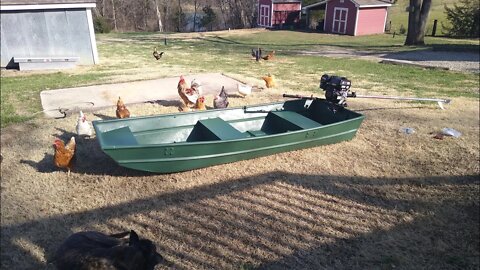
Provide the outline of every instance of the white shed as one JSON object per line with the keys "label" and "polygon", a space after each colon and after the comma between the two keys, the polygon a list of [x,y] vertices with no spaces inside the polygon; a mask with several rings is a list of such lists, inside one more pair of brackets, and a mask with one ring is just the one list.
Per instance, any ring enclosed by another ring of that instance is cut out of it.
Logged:
{"label": "white shed", "polygon": [[53,69],[70,67],[77,64],[84,65],[92,65],[99,62],[92,17],[92,10],[96,5],[95,0],[2,0],[0,5],[1,23],[1,68],[22,68],[22,64],[27,69]]}

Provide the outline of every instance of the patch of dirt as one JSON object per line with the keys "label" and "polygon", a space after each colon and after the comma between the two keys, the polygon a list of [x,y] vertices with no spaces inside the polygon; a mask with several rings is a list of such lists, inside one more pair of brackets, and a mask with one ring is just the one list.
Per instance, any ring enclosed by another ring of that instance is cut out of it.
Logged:
{"label": "patch of dirt", "polygon": [[[1,249],[2,269],[44,269],[60,243],[71,233],[83,230],[95,230],[112,233],[133,229],[141,236],[152,240],[161,254],[174,263],[176,269],[291,269],[414,268],[427,265],[437,269],[454,268],[478,268],[479,208],[479,108],[477,100],[457,98],[443,111],[433,104],[360,99],[349,101],[349,108],[364,114],[366,118],[355,138],[347,142],[295,151],[180,173],[158,175],[128,170],[119,166],[101,151],[94,137],[78,140],[77,165],[71,176],[54,167],[52,142],[56,136],[64,140],[74,136],[76,114],[60,120],[44,118],[2,129],[1,151],[3,156],[1,167]],[[261,90],[245,98],[230,96],[230,105],[237,106],[282,100],[281,93],[288,91],[281,83],[279,88]],[[135,116],[177,112],[178,102],[148,103],[128,106]],[[463,133],[460,138],[433,139],[434,134],[445,127],[453,128]],[[89,120],[114,118],[115,111],[114,107],[87,114]],[[408,135],[398,132],[401,127],[415,128],[415,133]],[[211,106],[213,96],[207,96],[207,105]],[[309,96],[308,91],[294,93]]]}

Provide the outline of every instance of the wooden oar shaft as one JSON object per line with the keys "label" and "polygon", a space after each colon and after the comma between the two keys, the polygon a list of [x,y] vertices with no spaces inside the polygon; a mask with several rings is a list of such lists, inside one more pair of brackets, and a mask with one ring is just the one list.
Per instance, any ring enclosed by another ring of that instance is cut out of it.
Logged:
{"label": "wooden oar shaft", "polygon": [[283,94],[283,97],[288,98],[293,98],[308,99],[321,99],[323,98],[314,97],[313,95],[311,96],[307,96],[295,95],[287,94]]}

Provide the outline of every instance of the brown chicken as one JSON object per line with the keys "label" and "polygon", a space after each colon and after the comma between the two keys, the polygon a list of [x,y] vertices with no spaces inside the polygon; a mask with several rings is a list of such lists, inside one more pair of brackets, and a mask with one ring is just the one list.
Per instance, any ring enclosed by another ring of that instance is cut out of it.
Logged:
{"label": "brown chicken", "polygon": [[266,76],[265,76],[261,78],[265,81],[266,85],[267,88],[271,88],[275,86],[275,83],[273,75],[268,74],[270,75]]}
{"label": "brown chicken", "polygon": [[195,104],[188,99],[187,94],[191,94],[193,90],[189,88],[183,76],[180,76],[180,78],[179,82],[177,86],[178,93],[182,100],[185,106],[181,106],[184,107],[191,107]]}
{"label": "brown chicken", "polygon": [[217,96],[215,96],[213,103],[215,109],[223,108],[227,108],[229,104],[228,97],[228,96],[223,85],[222,88],[220,92]]}
{"label": "brown chicken", "polygon": [[116,113],[117,118],[123,119],[124,118],[128,118],[130,117],[130,113],[128,109],[126,107],[121,98],[120,96],[117,102],[117,106]]}
{"label": "brown chicken", "polygon": [[60,168],[66,168],[68,171],[68,176],[70,176],[70,171],[73,169],[76,146],[75,138],[71,137],[70,141],[69,141],[66,146],[63,141],[59,139],[55,140],[53,145],[55,150],[54,157],[54,165]]}
{"label": "brown chicken", "polygon": [[275,55],[275,50],[273,50],[264,57],[262,57],[262,59],[267,60],[273,60]]}
{"label": "brown chicken", "polygon": [[204,96],[200,96],[197,100],[195,105],[195,109],[200,110],[206,110],[205,102],[205,98]]}

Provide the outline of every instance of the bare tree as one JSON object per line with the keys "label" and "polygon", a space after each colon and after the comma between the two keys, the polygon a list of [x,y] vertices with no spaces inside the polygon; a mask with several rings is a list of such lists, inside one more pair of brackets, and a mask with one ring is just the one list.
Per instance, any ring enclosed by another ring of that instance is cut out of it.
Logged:
{"label": "bare tree", "polygon": [[193,32],[196,32],[197,18],[197,10],[199,6],[199,1],[197,0],[193,0],[194,4],[194,10],[193,27]]}
{"label": "bare tree", "polygon": [[117,31],[118,31],[117,22],[116,15],[115,4],[115,0],[111,0],[112,10],[113,13],[112,17],[114,26],[114,30]]}
{"label": "bare tree", "polygon": [[159,7],[159,0],[154,0],[155,2],[156,14],[159,32],[163,32],[164,31],[163,26],[161,13]]}
{"label": "bare tree", "polygon": [[405,45],[424,45],[424,38],[425,34],[426,24],[431,6],[432,0],[410,0],[409,11],[408,30]]}

